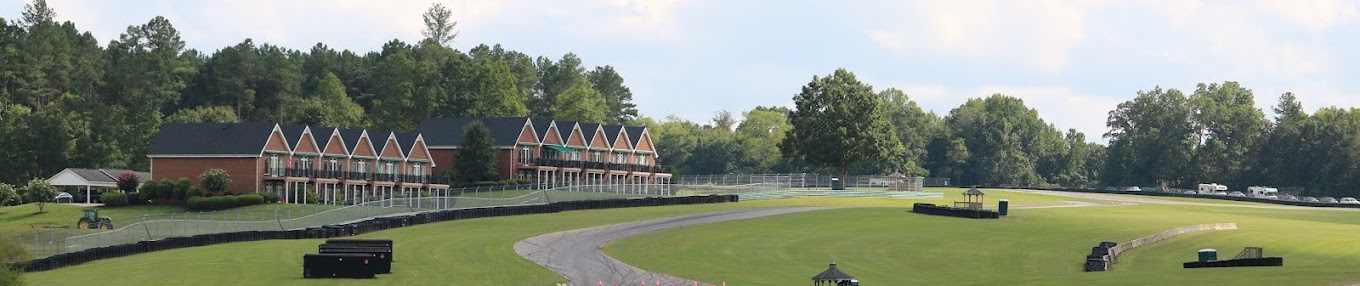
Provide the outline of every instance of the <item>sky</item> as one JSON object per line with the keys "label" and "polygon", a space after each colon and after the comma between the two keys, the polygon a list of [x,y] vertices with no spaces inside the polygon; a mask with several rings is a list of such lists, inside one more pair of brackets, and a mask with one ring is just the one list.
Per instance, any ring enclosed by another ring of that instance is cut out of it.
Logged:
{"label": "sky", "polygon": [[[1128,1],[1106,0],[1076,1],[924,1],[578,0],[496,1],[464,0],[419,1],[282,0],[184,1],[172,0],[49,0],[59,20],[71,21],[106,44],[132,25],[141,25],[158,15],[170,19],[190,48],[210,52],[248,39],[304,51],[319,42],[339,50],[374,51],[393,38],[413,43],[421,38],[421,14],[436,1],[452,9],[459,33],[452,46],[465,51],[479,44],[496,44],[531,55],[557,59],[566,53],[576,53],[587,67],[610,65],[622,74],[642,115],[660,119],[671,115],[706,123],[720,109],[739,114],[756,106],[792,106],[792,97],[813,78],[844,67],[878,90],[898,87],[924,108],[943,115],[970,99],[998,93],[1021,98],[1046,121],[1063,130],[1073,128],[1086,134],[1089,141],[1102,142],[1107,115],[1118,103],[1133,99],[1138,91],[1160,87],[1192,92],[1198,83],[1236,81],[1255,92],[1257,106],[1267,114],[1282,93],[1293,92],[1309,111],[1323,106],[1360,107],[1360,100],[1360,47],[1360,1]],[[0,18],[17,19],[27,0],[0,0]]]}

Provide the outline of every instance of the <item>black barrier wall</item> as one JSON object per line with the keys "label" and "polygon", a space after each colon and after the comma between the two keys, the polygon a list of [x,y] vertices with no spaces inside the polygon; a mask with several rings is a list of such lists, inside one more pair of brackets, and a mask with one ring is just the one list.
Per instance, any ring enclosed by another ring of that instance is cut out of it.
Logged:
{"label": "black barrier wall", "polygon": [[13,265],[28,272],[46,271],[93,261],[164,250],[225,243],[277,239],[319,239],[352,236],[377,231],[421,224],[455,220],[516,215],[553,213],[575,210],[600,209],[733,202],[739,201],[737,195],[709,195],[701,196],[602,200],[561,202],[539,205],[527,205],[433,211],[414,214],[373,218],[352,223],[281,231],[255,231],[209,234],[186,237],[178,237],[120,245],[87,249],[75,252],[60,254]]}
{"label": "black barrier wall", "polygon": [[1061,188],[1027,187],[1022,188],[1008,187],[995,187],[979,186],[976,188],[989,189],[1014,189],[1037,190],[1088,193],[1117,194],[1167,197],[1214,199],[1284,205],[1315,207],[1354,208],[1360,208],[1360,204],[1315,203],[1299,201],[1290,201],[1264,198],[1242,197],[1238,197],[1222,195],[1190,194],[1154,191],[1123,191],[1092,189]]}
{"label": "black barrier wall", "polygon": [[980,219],[996,219],[1000,217],[999,212],[990,210],[978,210],[957,208],[953,208],[926,203],[914,203],[912,212],[932,215],[949,216],[956,217]]}

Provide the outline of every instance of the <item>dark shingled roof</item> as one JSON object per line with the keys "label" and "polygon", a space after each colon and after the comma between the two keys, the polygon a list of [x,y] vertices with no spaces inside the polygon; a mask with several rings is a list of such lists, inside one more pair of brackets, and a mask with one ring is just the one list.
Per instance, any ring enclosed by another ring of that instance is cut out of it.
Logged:
{"label": "dark shingled roof", "polygon": [[608,143],[607,145],[612,148],[615,141],[617,141],[618,135],[623,126],[619,125],[604,125],[603,127]]}
{"label": "dark shingled roof", "polygon": [[267,142],[276,123],[256,123],[169,123],[162,125],[161,130],[153,141],[148,152],[148,156],[163,155],[230,155],[259,156]]}
{"label": "dark shingled roof", "polygon": [[420,133],[414,132],[404,132],[396,134],[396,139],[400,148],[405,156],[409,157],[412,150],[415,144],[416,140]]}
{"label": "dark shingled roof", "polygon": [[624,127],[625,131],[628,135],[633,149],[637,149],[642,134],[646,127],[636,126],[628,126]]}
{"label": "dark shingled roof", "polygon": [[422,134],[427,146],[442,146],[446,147],[459,145],[463,135],[465,126],[474,121],[480,121],[487,126],[495,146],[515,146],[518,140],[519,134],[528,118],[524,117],[483,117],[465,118],[431,118],[423,120],[416,131]]}
{"label": "dark shingled roof", "polygon": [[830,264],[828,269],[821,273],[813,277],[812,280],[820,282],[835,282],[854,279],[854,278],[847,274],[838,270],[836,266],[837,265],[833,260]]}
{"label": "dark shingled roof", "polygon": [[[587,144],[585,145],[590,145],[594,139],[594,136],[597,130],[601,125],[597,123],[589,123],[581,122],[579,124],[582,131],[583,135],[586,139]],[[605,144],[606,146],[610,146],[612,143],[612,141]]]}
{"label": "dark shingled roof", "polygon": [[[571,129],[577,125],[577,121],[560,121],[555,121],[555,123],[558,123],[558,132],[562,137],[562,144],[567,144],[567,142],[571,142]],[[589,135],[582,135],[581,134],[582,138],[586,138],[586,142],[590,142]]]}
{"label": "dark shingled roof", "polygon": [[301,136],[306,127],[305,125],[280,125],[280,129],[286,139],[287,145],[290,149],[296,149],[300,141]]}
{"label": "dark shingled roof", "polygon": [[336,128],[322,127],[314,127],[311,129],[313,137],[316,141],[320,152],[324,153],[330,143],[330,137]]}
{"label": "dark shingled roof", "polygon": [[[548,133],[548,129],[552,124],[554,120],[546,119],[541,119],[535,118],[530,120],[540,141],[546,140]],[[561,130],[557,130],[558,136],[561,139]]]}
{"label": "dark shingled roof", "polygon": [[105,174],[109,177],[111,181],[116,183],[117,178],[123,174],[131,172],[139,178],[139,182],[145,183],[152,180],[152,176],[150,172],[145,172],[128,170],[124,169],[98,169],[99,172]]}
{"label": "dark shingled roof", "polygon": [[365,130],[358,129],[339,129],[340,134],[349,154],[354,154],[361,136]]}
{"label": "dark shingled roof", "polygon": [[[373,145],[378,156],[381,157],[381,154],[385,152],[388,137],[394,132],[388,131],[381,131],[369,130],[369,140]],[[399,140],[397,143],[398,147],[398,151],[404,158],[404,153],[401,152],[399,147],[402,143]]]}
{"label": "dark shingled roof", "polygon": [[96,169],[83,169],[71,168],[70,171],[75,174],[89,182],[116,183],[116,179],[108,174]]}

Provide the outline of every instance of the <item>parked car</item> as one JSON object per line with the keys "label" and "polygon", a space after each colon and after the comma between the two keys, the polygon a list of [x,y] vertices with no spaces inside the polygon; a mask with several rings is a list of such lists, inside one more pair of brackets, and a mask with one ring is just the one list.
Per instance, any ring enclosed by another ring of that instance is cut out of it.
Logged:
{"label": "parked car", "polygon": [[1212,193],[1213,195],[1217,195],[1224,196],[1229,195],[1226,192],[1222,191],[1217,191]]}
{"label": "parked car", "polygon": [[1319,198],[1319,202],[1322,203],[1331,203],[1333,204],[1338,203],[1338,200],[1334,199],[1336,198],[1328,197],[1321,197],[1323,198]]}
{"label": "parked car", "polygon": [[1131,186],[1133,187],[1128,187],[1124,189],[1124,191],[1133,192],[1140,192],[1142,191],[1140,187],[1136,186]]}
{"label": "parked car", "polygon": [[1239,197],[1246,197],[1246,194],[1242,192],[1238,191],[1234,191],[1230,193],[1229,192],[1228,196]]}
{"label": "parked car", "polygon": [[1300,201],[1305,202],[1316,203],[1320,202],[1317,198],[1313,197],[1304,197],[1300,198]]}
{"label": "parked car", "polygon": [[1358,200],[1352,197],[1344,197],[1339,200],[1339,203],[1344,204],[1360,204],[1360,200]]}
{"label": "parked car", "polygon": [[72,202],[74,198],[70,193],[65,192],[61,192],[54,198],[54,202],[59,203],[70,203]]}
{"label": "parked car", "polygon": [[1280,198],[1274,194],[1267,194],[1269,195],[1265,195],[1264,198],[1268,199],[1277,200]]}
{"label": "parked car", "polygon": [[1192,190],[1188,190],[1183,192],[1185,194],[1199,194],[1196,191]]}
{"label": "parked car", "polygon": [[1286,194],[1284,195],[1279,196],[1280,201],[1281,200],[1288,201],[1299,201],[1299,198],[1295,196]]}

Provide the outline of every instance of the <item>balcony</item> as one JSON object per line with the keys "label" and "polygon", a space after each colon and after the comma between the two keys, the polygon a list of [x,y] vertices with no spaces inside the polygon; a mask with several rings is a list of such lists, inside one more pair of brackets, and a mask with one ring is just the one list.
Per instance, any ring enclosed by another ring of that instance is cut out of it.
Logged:
{"label": "balcony", "polygon": [[430,177],[429,178],[429,184],[434,184],[447,185],[449,184],[451,180],[449,177],[445,176],[432,176]]}
{"label": "balcony", "polygon": [[313,178],[317,177],[317,171],[314,169],[301,169],[289,168],[284,170],[287,177],[302,177]]}
{"label": "balcony", "polygon": [[583,166],[588,169],[592,169],[607,170],[607,167],[605,163],[601,162],[582,162]]}
{"label": "balcony", "polygon": [[534,161],[537,166],[554,167],[561,167],[563,162],[562,160],[550,158],[544,158],[540,157],[535,159]]}
{"label": "balcony", "polygon": [[380,174],[375,174],[374,173],[372,181],[377,181],[396,182],[398,178],[397,175],[393,174],[384,174],[378,173]]}
{"label": "balcony", "polygon": [[343,172],[343,178],[350,180],[370,180],[372,177],[370,173],[364,172]]}
{"label": "balcony", "polygon": [[583,162],[575,160],[563,160],[562,163],[561,167],[570,168],[582,168],[583,164]]}
{"label": "balcony", "polygon": [[422,184],[427,182],[427,176],[407,175],[397,175],[397,179],[404,183],[422,183]]}
{"label": "balcony", "polygon": [[325,179],[339,179],[343,177],[343,172],[336,170],[322,170],[316,172],[316,178]]}

